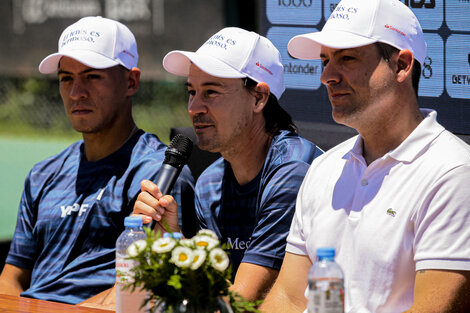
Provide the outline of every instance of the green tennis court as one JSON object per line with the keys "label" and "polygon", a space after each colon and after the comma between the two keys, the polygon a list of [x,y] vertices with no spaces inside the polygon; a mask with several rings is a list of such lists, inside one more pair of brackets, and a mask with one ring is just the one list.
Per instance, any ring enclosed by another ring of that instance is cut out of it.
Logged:
{"label": "green tennis court", "polygon": [[0,221],[0,241],[6,241],[10,240],[13,234],[16,223],[17,212],[25,178],[33,165],[39,161],[60,151],[72,143],[67,141],[58,141],[42,139],[33,139],[6,137],[0,135],[0,210],[1,214]]}

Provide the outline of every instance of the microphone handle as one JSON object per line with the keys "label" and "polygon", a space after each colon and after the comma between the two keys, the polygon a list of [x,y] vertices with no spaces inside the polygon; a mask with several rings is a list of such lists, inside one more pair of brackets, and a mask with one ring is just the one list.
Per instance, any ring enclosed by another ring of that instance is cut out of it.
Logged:
{"label": "microphone handle", "polygon": [[[164,195],[168,194],[172,189],[181,171],[182,170],[175,167],[165,163],[163,163],[155,181],[155,183],[158,187],[163,196]],[[154,219],[150,224],[150,229],[154,229],[156,222]]]}

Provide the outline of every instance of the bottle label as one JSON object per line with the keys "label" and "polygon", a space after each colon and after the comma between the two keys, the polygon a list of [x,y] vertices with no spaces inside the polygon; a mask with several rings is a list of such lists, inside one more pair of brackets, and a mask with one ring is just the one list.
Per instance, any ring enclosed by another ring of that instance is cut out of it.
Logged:
{"label": "bottle label", "polygon": [[308,294],[308,313],[344,313],[344,289],[342,281],[332,280],[320,280],[322,281],[311,282]]}
{"label": "bottle label", "polygon": [[116,282],[124,284],[131,283],[134,281],[133,274],[134,273],[130,270],[134,267],[135,263],[136,262],[132,260],[128,260],[124,258],[116,258]]}

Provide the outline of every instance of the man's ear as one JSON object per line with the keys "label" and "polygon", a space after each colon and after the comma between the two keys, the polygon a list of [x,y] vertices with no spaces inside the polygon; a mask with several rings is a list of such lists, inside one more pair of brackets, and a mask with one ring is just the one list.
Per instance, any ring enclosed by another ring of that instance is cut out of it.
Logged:
{"label": "man's ear", "polygon": [[401,82],[405,81],[407,77],[411,77],[413,66],[415,61],[414,58],[413,54],[410,50],[406,49],[398,51],[397,67],[396,71],[397,75],[397,82]]}
{"label": "man's ear", "polygon": [[141,72],[139,68],[134,67],[128,71],[128,77],[127,96],[132,96],[137,92],[139,85]]}
{"label": "man's ear", "polygon": [[256,85],[254,89],[255,93],[256,101],[254,109],[255,112],[262,112],[269,98],[270,90],[269,86],[264,82],[261,82]]}

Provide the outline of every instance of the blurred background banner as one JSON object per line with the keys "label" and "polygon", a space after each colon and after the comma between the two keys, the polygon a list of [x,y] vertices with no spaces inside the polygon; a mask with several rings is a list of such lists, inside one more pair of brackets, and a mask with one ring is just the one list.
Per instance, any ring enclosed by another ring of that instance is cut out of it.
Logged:
{"label": "blurred background banner", "polygon": [[[419,20],[428,46],[426,57],[422,67],[419,88],[419,106],[437,110],[439,122],[468,142],[470,131],[470,0],[399,0],[413,11]],[[304,33],[320,31],[328,18],[341,0],[267,0],[262,2],[261,15],[261,31],[280,49],[284,64],[287,90],[280,101],[307,137],[319,144],[325,142],[327,147],[336,142],[332,135],[339,137],[350,132],[350,130],[334,123],[331,116],[331,110],[326,89],[320,82],[322,68],[320,60],[300,60],[292,58],[286,50],[288,41],[295,35]],[[329,129],[328,133],[323,131]]]}
{"label": "blurred background banner", "polygon": [[204,40],[225,24],[224,9],[224,1],[216,0],[191,1],[185,0],[29,0],[9,0],[1,2],[0,16],[1,20],[2,39],[0,57],[9,62],[2,62],[0,69],[2,74],[29,76],[38,76],[37,66],[43,57],[57,50],[58,37],[67,26],[84,16],[102,16],[117,20],[128,26],[136,37],[140,57],[139,66],[142,70],[142,78],[148,80],[160,80],[173,77],[162,69],[161,61],[166,52],[176,48],[185,49],[191,49],[200,45],[202,40]]}

